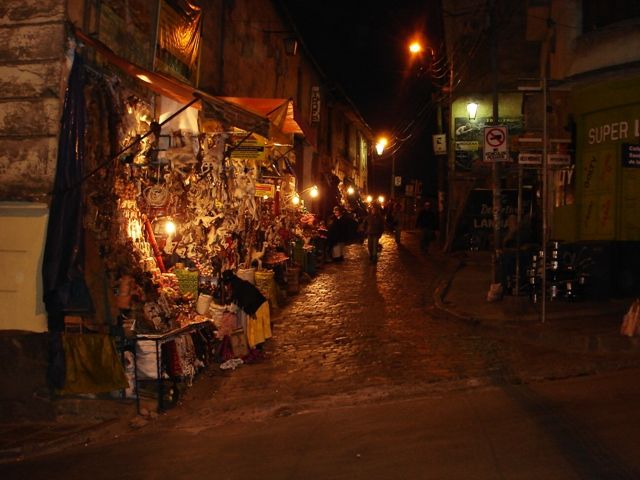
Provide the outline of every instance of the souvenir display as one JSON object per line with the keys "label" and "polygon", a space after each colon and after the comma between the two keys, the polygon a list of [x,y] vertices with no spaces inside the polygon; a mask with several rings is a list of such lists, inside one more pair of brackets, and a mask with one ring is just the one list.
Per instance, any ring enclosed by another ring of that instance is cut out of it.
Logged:
{"label": "souvenir display", "polygon": [[[271,336],[270,309],[277,307],[279,292],[296,292],[300,265],[293,265],[295,245],[313,249],[311,239],[322,234],[321,226],[299,201],[291,164],[295,162],[292,148],[270,144],[268,139],[225,125],[209,122],[203,131],[171,130],[158,119],[176,112],[158,112],[159,106],[130,92],[120,82],[89,76],[87,100],[90,120],[87,132],[87,164],[93,173],[87,177],[85,225],[97,247],[113,289],[111,304],[117,311],[117,321],[127,335],[137,340],[140,378],[160,381],[167,377],[189,379],[212,358],[222,362],[247,355],[254,361],[262,344]],[[260,154],[241,148],[245,142],[264,145]],[[223,280],[223,272],[233,272],[233,288]],[[194,343],[205,344],[204,353],[196,354]]]}

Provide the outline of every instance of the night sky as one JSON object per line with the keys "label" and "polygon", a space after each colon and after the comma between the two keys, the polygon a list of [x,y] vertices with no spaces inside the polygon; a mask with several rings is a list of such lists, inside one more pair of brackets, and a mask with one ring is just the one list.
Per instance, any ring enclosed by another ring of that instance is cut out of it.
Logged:
{"label": "night sky", "polygon": [[[396,175],[423,180],[428,194],[436,190],[435,163],[431,150],[431,134],[435,132],[434,116],[435,108],[431,101],[432,83],[428,73],[428,58],[412,59],[408,51],[409,41],[417,36],[434,48],[442,50],[438,1],[418,0],[397,0],[393,2],[364,2],[353,0],[281,0],[289,10],[305,44],[327,76],[338,84],[353,102],[376,135],[383,134],[396,138]],[[376,188],[383,189],[389,185],[391,159],[384,158],[375,160],[374,181]]]}

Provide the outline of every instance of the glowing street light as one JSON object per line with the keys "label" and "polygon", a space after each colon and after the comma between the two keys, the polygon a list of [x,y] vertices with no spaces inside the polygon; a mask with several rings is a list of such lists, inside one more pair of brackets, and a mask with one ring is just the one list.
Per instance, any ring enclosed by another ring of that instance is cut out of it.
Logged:
{"label": "glowing street light", "polygon": [[379,155],[381,155],[388,144],[388,141],[386,137],[380,137],[375,145],[376,151]]}
{"label": "glowing street light", "polygon": [[409,47],[409,51],[413,54],[418,54],[422,52],[424,50],[421,44],[418,41],[414,41],[410,43]]}

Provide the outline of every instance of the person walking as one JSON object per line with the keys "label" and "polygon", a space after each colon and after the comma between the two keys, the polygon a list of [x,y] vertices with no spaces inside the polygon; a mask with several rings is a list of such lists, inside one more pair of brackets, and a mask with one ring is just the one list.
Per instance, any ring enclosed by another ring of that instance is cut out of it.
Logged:
{"label": "person walking", "polygon": [[339,262],[344,260],[344,249],[348,236],[348,223],[341,206],[335,206],[333,209],[333,213],[328,223],[328,231],[327,235],[328,241],[328,247],[330,255],[333,261]]}
{"label": "person walking", "polygon": [[392,203],[387,207],[386,215],[385,219],[387,224],[388,229],[393,233],[395,241],[399,245],[401,241],[401,214],[402,208],[401,204],[397,203]]}
{"label": "person walking", "polygon": [[437,218],[435,213],[432,208],[430,201],[425,201],[423,208],[419,213],[416,222],[416,226],[421,230],[420,247],[423,252],[428,252],[429,244],[435,239],[438,226]]}
{"label": "person walking", "polygon": [[377,203],[369,207],[369,212],[364,221],[366,236],[367,234],[367,244],[370,261],[374,263],[378,261],[378,244],[385,227],[385,221],[380,207]]}

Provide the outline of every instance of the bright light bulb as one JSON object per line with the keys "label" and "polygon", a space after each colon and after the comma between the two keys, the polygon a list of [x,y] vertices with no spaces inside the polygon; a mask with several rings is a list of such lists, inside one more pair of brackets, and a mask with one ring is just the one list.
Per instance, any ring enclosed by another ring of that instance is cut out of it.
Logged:
{"label": "bright light bulb", "polygon": [[310,191],[310,195],[312,198],[316,198],[318,195],[319,194],[318,187],[314,185],[314,186],[311,187]]}
{"label": "bright light bulb", "polygon": [[382,138],[379,138],[375,146],[378,155],[382,155],[383,152],[388,143],[388,140],[384,137],[380,137]]}
{"label": "bright light bulb", "polygon": [[355,189],[351,186],[350,185],[347,189],[347,193],[350,195],[353,195],[355,193]]}
{"label": "bright light bulb", "polygon": [[175,234],[176,232],[176,226],[174,222],[170,220],[167,220],[165,224],[165,232],[169,235],[171,236]]}
{"label": "bright light bulb", "polygon": [[381,195],[381,196],[378,197],[378,202],[382,204],[383,202],[384,204],[385,198],[385,197]]}
{"label": "bright light bulb", "polygon": [[373,197],[370,195],[369,194],[366,198],[366,202],[369,203],[371,203],[373,201]]}
{"label": "bright light bulb", "polygon": [[423,47],[422,46],[419,42],[415,41],[409,45],[409,49],[412,54],[416,54],[421,52],[423,51]]}
{"label": "bright light bulb", "polygon": [[300,198],[297,193],[292,197],[291,201],[294,205],[298,205],[300,202]]}

